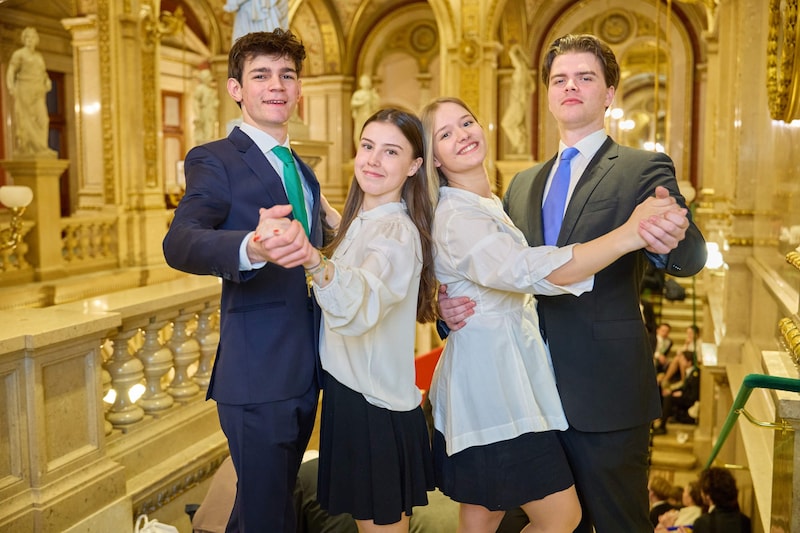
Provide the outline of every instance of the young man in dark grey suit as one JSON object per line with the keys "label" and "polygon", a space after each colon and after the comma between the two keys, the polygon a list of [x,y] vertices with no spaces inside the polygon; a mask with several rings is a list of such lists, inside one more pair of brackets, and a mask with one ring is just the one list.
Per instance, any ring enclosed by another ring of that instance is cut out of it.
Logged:
{"label": "young man in dark grey suit", "polygon": [[[188,186],[163,243],[165,258],[172,267],[191,273],[222,277],[220,340],[207,397],[216,401],[221,425],[225,433],[238,479],[237,493],[227,530],[246,532],[295,532],[293,491],[301,459],[313,427],[319,391],[318,337],[320,313],[308,291],[302,266],[291,264],[291,255],[302,247],[301,232],[308,232],[312,245],[321,246],[320,186],[312,170],[289,150],[288,123],[301,95],[300,73],[305,54],[304,46],[291,32],[278,29],[271,32],[254,32],[237,39],[229,53],[228,93],[242,109],[242,123],[226,138],[193,148],[184,160]],[[294,218],[272,237],[261,240],[254,238],[256,227],[290,215]],[[290,208],[289,190],[294,190],[295,206]],[[287,162],[278,158],[282,146]],[[282,260],[287,268],[274,264]],[[259,218],[260,208],[268,208]]]}
{"label": "young man in dark grey suit", "polygon": [[[570,427],[559,435],[572,467],[583,511],[583,520],[576,531],[590,533],[593,525],[597,533],[649,533],[647,478],[650,422],[660,415],[661,403],[652,360],[653,349],[643,323],[639,305],[639,288],[647,260],[674,276],[692,276],[704,266],[706,255],[704,239],[688,214],[671,214],[657,220],[655,229],[640,233],[650,246],[646,250],[628,254],[595,275],[594,289],[580,296],[538,296],[540,323],[550,348],[558,388]],[[592,240],[621,225],[639,203],[661,186],[684,208],[686,204],[678,189],[672,160],[664,154],[625,147],[614,142],[604,131],[604,111],[611,105],[619,79],[619,66],[610,48],[592,35],[568,35],[554,41],[545,55],[541,76],[548,91],[549,109],[558,122],[560,136],[559,155],[568,147],[576,147],[579,153],[573,158],[562,224],[554,244],[559,246]],[[545,244],[542,211],[556,166],[556,157],[516,175],[504,198],[505,209],[533,247]],[[439,308],[450,329],[462,327],[475,304],[456,297],[442,300]]]}

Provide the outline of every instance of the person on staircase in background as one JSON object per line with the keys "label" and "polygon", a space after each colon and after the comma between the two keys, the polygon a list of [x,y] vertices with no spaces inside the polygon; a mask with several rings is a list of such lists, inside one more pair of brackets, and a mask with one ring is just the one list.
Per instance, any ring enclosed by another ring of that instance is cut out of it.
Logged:
{"label": "person on staircase in background", "polygon": [[660,516],[675,508],[669,500],[673,487],[671,483],[665,478],[660,476],[653,476],[648,485],[648,496],[650,504],[649,517],[654,528],[658,524]]}
{"label": "person on staircase in background", "polygon": [[752,529],[750,518],[741,512],[738,501],[738,489],[735,479],[730,471],[721,467],[711,467],[699,473],[699,484],[703,500],[709,511],[696,519],[693,525],[693,533],[751,533]]}
{"label": "person on staircase in background", "polygon": [[690,481],[683,489],[681,505],[661,515],[658,525],[654,528],[654,533],[664,533],[675,530],[670,528],[689,526],[682,529],[677,529],[678,533],[691,533],[691,527],[695,521],[705,510],[702,495],[700,490],[699,481]]}
{"label": "person on staircase in background", "polygon": [[700,369],[695,365],[691,352],[682,351],[675,357],[678,359],[682,374],[686,376],[682,382],[672,385],[662,382],[662,415],[659,421],[654,422],[653,435],[667,434],[667,422],[671,419],[678,423],[689,424],[697,423],[695,418],[689,415],[688,410],[699,400],[700,384]]}

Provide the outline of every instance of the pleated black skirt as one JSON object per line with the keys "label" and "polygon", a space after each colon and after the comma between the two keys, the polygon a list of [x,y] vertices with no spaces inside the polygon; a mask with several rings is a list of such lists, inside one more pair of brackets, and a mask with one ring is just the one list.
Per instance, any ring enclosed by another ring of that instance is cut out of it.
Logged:
{"label": "pleated black skirt", "polygon": [[421,407],[407,412],[393,411],[375,406],[367,402],[363,395],[346,387],[326,372],[322,404],[318,496],[320,506],[331,514],[349,513],[357,520],[372,520],[380,526],[400,521],[402,514],[411,515],[413,506],[427,505],[427,490],[433,490],[433,463],[427,426]]}
{"label": "pleated black skirt", "polygon": [[529,502],[539,500],[549,495],[566,489],[575,483],[565,454],[555,431],[522,434],[516,438],[481,446],[470,447],[450,456],[446,455],[445,440],[443,433],[435,431],[433,444],[436,484],[442,492],[455,501],[483,506],[492,511],[513,509]]}

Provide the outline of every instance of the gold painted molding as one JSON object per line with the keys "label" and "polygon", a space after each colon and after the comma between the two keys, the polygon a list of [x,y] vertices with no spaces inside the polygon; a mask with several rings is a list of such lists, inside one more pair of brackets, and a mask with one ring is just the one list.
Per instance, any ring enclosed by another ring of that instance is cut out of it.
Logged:
{"label": "gold painted molding", "polygon": [[800,329],[792,318],[785,317],[779,321],[778,326],[785,346],[796,363],[800,360]]}
{"label": "gold painted molding", "polygon": [[797,249],[790,252],[785,256],[786,261],[794,267],[795,269],[800,270],[800,253]]}
{"label": "gold painted molding", "polygon": [[798,0],[769,0],[769,23],[767,47],[767,84],[770,112],[773,119],[789,122],[800,117],[800,67],[795,60],[796,48],[798,44],[798,34],[800,30],[798,26]]}

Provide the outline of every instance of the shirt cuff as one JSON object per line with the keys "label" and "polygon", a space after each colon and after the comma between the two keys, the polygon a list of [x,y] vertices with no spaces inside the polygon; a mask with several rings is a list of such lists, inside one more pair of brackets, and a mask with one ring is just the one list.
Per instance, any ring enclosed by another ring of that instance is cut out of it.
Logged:
{"label": "shirt cuff", "polygon": [[251,230],[245,237],[240,244],[239,253],[239,271],[248,271],[263,268],[268,262],[263,262],[251,263],[247,254],[247,245],[249,240],[253,238],[255,232]]}

